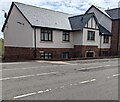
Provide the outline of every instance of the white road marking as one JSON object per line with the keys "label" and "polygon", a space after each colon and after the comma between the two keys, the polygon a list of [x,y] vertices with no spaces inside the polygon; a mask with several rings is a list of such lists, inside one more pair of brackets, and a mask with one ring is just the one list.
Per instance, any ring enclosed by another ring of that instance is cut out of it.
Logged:
{"label": "white road marking", "polygon": [[120,74],[114,74],[113,76],[115,77],[120,75]]}
{"label": "white road marking", "polygon": [[4,78],[0,79],[0,80],[4,81],[5,80],[15,79],[26,78],[36,76],[40,76],[45,75],[56,74],[60,72],[51,72],[49,73],[44,73],[33,75],[28,75],[22,76],[12,77]]}
{"label": "white road marking", "polygon": [[50,92],[52,89],[49,89]]}
{"label": "white road marking", "polygon": [[4,78],[0,79],[0,81],[5,80],[9,80],[11,78]]}
{"label": "white road marking", "polygon": [[47,89],[43,92],[48,92],[50,90],[48,89]]}
{"label": "white road marking", "polygon": [[35,93],[30,93],[28,94],[27,94],[16,96],[13,98],[16,99],[21,98],[33,95],[37,94]]}
{"label": "white road marking", "polygon": [[90,79],[92,80],[88,80],[79,82],[81,84],[83,84],[96,81],[96,79]]}
{"label": "white road marking", "polygon": [[97,80],[95,79],[93,79],[89,81],[91,81],[92,82]]}
{"label": "white road marking", "polygon": [[[13,97],[15,99],[21,98],[29,96],[34,95],[38,93],[38,94],[50,91],[53,89],[47,89],[44,91],[41,90],[36,93],[36,92],[25,94]],[[92,80],[89,80],[78,82],[82,84],[95,81],[97,79],[90,79]],[[73,83],[75,84],[70,84],[70,86],[75,85],[77,85],[77,83]],[[60,86],[59,88],[63,89],[65,86]],[[56,90],[58,87],[55,87]]]}
{"label": "white road marking", "polygon": [[25,76],[24,76],[12,77],[12,79],[17,79],[21,78],[32,77],[36,75],[27,75]]}
{"label": "white road marking", "polygon": [[85,80],[87,81],[78,82],[82,84],[90,82],[90,80]]}
{"label": "white road marking", "polygon": [[45,91],[39,91],[36,93],[43,93]]}

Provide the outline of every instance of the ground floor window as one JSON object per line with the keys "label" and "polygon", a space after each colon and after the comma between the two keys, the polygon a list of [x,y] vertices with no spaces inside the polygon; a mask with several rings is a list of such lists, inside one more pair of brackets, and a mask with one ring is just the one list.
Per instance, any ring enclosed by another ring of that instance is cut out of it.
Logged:
{"label": "ground floor window", "polygon": [[86,53],[86,57],[94,57],[95,53],[94,51],[87,51]]}
{"label": "ground floor window", "polygon": [[65,59],[68,59],[69,57],[69,52],[62,52],[61,57]]}
{"label": "ground floor window", "polygon": [[53,54],[50,52],[42,52],[44,53],[40,53],[40,57],[43,59],[52,59],[53,58]]}

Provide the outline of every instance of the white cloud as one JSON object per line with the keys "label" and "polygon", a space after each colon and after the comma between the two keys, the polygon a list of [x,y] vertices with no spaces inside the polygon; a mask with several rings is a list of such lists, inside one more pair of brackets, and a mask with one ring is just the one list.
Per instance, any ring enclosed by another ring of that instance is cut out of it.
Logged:
{"label": "white cloud", "polygon": [[[81,14],[85,12],[92,4],[99,6],[106,9],[109,8],[114,8],[118,7],[118,1],[120,1],[120,0],[0,0],[0,31],[2,27],[4,21],[3,12],[2,10],[4,10],[8,12],[10,6],[12,2],[12,1],[24,3],[37,6],[46,8],[50,9],[64,12],[72,14]],[[2,35],[2,33],[0,33],[0,38]]]}

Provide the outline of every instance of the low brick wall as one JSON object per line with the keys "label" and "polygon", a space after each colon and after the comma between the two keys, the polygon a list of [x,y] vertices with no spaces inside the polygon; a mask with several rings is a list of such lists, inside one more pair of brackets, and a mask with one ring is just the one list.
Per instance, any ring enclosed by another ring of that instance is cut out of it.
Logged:
{"label": "low brick wall", "polygon": [[12,60],[26,59],[33,59],[34,57],[34,49],[33,48],[29,48],[17,47],[5,47],[4,59],[7,60],[11,59]]}
{"label": "low brick wall", "polygon": [[[104,58],[104,56],[102,56],[100,57],[99,54],[100,49],[98,48],[96,47],[98,46],[80,46],[76,45],[76,46],[73,47],[75,48],[37,48],[36,53],[37,57],[36,55],[36,58],[34,58],[34,48],[30,48],[16,47],[5,47],[5,51],[4,58],[6,60],[26,60],[37,59],[41,59],[40,56],[40,51],[48,52],[52,52],[53,56],[53,58],[49,60],[69,60],[84,59],[89,59],[98,58]],[[88,58],[85,56],[86,52],[87,51],[93,51],[95,52],[95,56],[92,58]],[[68,59],[62,59],[61,56],[61,54],[64,52],[69,52],[69,54],[70,54]],[[101,49],[101,51],[109,51],[109,49]],[[106,59],[106,56],[105,57]]]}

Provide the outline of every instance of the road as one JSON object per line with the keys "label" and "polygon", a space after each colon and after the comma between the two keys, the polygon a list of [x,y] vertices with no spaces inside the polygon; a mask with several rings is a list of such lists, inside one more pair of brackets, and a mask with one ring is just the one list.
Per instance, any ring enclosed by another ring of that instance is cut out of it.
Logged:
{"label": "road", "polygon": [[109,59],[106,60],[102,59],[104,60],[84,61],[66,61],[64,62],[60,61],[54,62],[56,61],[36,61],[24,62],[4,63],[2,65],[2,70],[0,70],[2,73],[2,77],[0,81],[2,81],[2,99],[5,100],[118,100],[118,77],[120,74],[118,71],[118,59]]}

